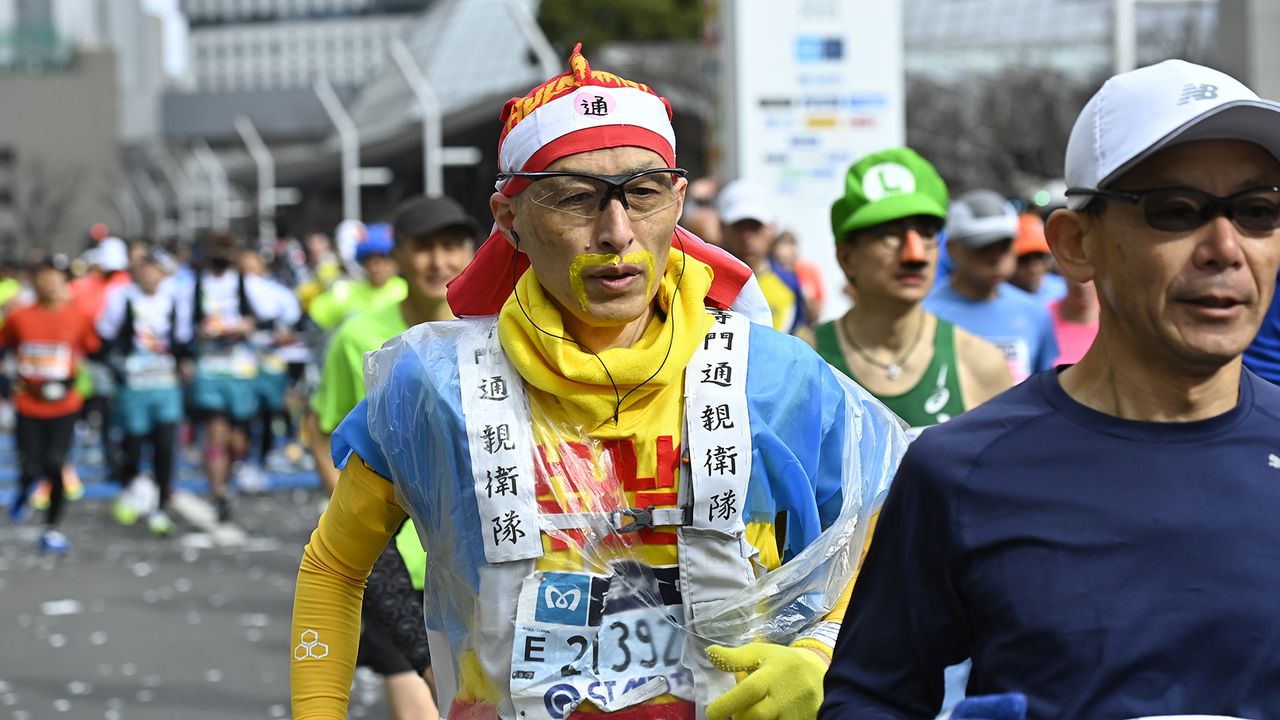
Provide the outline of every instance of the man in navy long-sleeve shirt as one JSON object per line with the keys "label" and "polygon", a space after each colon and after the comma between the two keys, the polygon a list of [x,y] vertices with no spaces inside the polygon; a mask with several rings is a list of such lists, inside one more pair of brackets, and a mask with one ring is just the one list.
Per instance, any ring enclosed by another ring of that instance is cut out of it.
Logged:
{"label": "man in navy long-sleeve shirt", "polygon": [[1272,300],[1280,254],[1280,104],[1263,101],[1229,76],[1179,60],[1114,76],[1085,107],[1072,132],[1066,159],[1070,204],[1050,218],[1047,237],[1061,268],[1071,279],[1096,282],[1102,310],[1098,339],[1078,365],[1040,374],[987,404],[923,434],[907,454],[892,488],[837,643],[820,719],[932,718],[942,702],[944,667],[972,657],[968,694],[1023,693],[1032,718],[1115,718],[1192,713],[1280,718],[1280,391],[1242,368],[1241,358]]}

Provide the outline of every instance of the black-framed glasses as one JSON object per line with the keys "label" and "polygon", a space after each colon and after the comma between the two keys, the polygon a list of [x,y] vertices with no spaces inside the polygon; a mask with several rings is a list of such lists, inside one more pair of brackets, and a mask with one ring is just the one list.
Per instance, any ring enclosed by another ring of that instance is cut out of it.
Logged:
{"label": "black-framed glasses", "polygon": [[636,173],[623,175],[598,175],[568,171],[512,172],[498,173],[498,181],[521,177],[533,183],[527,191],[532,202],[555,211],[583,218],[594,219],[603,214],[612,199],[616,197],[631,220],[640,220],[673,206],[680,197],[675,188],[675,179],[686,177],[688,171],[678,168],[651,168]]}
{"label": "black-framed glasses", "polygon": [[1188,232],[1204,225],[1220,215],[1227,217],[1242,231],[1257,233],[1269,233],[1280,227],[1280,186],[1264,185],[1246,189],[1225,197],[1219,197],[1195,188],[1185,187],[1165,187],[1137,190],[1110,190],[1071,188],[1066,191],[1066,196],[1082,196],[1099,197],[1141,206],[1145,222],[1154,229],[1167,232]]}
{"label": "black-framed glasses", "polygon": [[877,243],[890,252],[899,252],[904,245],[908,233],[913,231],[920,237],[925,248],[930,250],[938,247],[940,235],[944,225],[943,221],[934,219],[905,219],[883,223],[854,231],[851,235],[856,238],[864,238]]}

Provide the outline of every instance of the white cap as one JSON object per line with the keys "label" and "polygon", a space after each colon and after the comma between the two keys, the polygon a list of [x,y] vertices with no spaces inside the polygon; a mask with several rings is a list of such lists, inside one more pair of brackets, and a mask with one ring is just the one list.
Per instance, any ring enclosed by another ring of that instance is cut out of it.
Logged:
{"label": "white cap", "polygon": [[105,272],[114,272],[128,269],[129,263],[129,255],[126,243],[118,237],[110,236],[100,241],[96,248],[92,262]]}
{"label": "white cap", "polygon": [[354,262],[357,247],[366,235],[365,224],[355,219],[345,219],[338,224],[334,236],[334,243],[339,257],[345,262],[350,263]]}
{"label": "white cap", "polygon": [[723,188],[717,198],[716,207],[722,223],[731,225],[742,220],[752,219],[764,224],[771,224],[775,219],[772,199],[764,189],[743,178],[730,183]]}
{"label": "white cap", "polygon": [[[1196,140],[1233,139],[1255,142],[1280,160],[1280,103],[1263,100],[1239,81],[1219,71],[1180,60],[1170,60],[1111,77],[1088,102],[1073,125],[1066,152],[1065,177],[1068,189],[1103,189],[1152,153],[1174,144]],[[1067,206],[1077,210],[1089,202],[1090,196],[1070,195]]]}

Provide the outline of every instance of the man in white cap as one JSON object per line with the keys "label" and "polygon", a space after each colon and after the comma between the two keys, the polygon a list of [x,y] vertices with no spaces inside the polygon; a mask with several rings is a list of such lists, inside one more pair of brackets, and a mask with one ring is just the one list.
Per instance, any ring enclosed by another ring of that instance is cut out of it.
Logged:
{"label": "man in white cap", "polygon": [[1038,374],[987,404],[925,434],[911,446],[890,492],[828,673],[822,718],[932,718],[943,697],[943,668],[971,656],[969,694],[1022,693],[1029,718],[1126,718],[1190,713],[1255,718],[1280,716],[1280,616],[1275,599],[1280,596],[1280,391],[1241,367],[1241,354],[1254,335],[1273,295],[1280,253],[1280,109],[1221,72],[1175,60],[1112,77],[1086,105],[1072,130],[1066,156],[1069,207],[1051,215],[1046,237],[1064,275],[1078,282],[1094,281],[1102,307],[1098,338],[1077,365]]}
{"label": "man in white cap", "polygon": [[721,225],[721,243],[724,248],[752,269],[770,309],[773,327],[779,331],[788,332],[793,330],[802,309],[796,294],[774,270],[769,256],[777,231],[776,218],[771,199],[763,188],[744,178],[728,183],[721,191],[716,202]]}
{"label": "man in white cap", "polygon": [[496,315],[420,324],[365,358],[367,396],[333,433],[333,455],[344,471],[302,559],[294,605],[291,676],[294,718],[345,718],[365,576],[406,513],[412,517],[427,551],[426,621],[441,712],[454,720],[561,720],[598,716],[616,720],[805,719],[816,714],[827,659],[874,506],[906,440],[895,418],[800,342],[730,311],[747,277],[736,262],[676,227],[687,181],[677,166],[669,104],[645,86],[590,67],[577,49],[567,71],[506,104],[497,191],[490,199],[496,227],[473,263],[449,288],[448,302],[460,317],[479,305],[455,294],[506,297]]}
{"label": "man in white cap", "polygon": [[[107,235],[82,255],[89,263],[88,273],[68,283],[68,290],[74,307],[93,323],[102,315],[110,297],[126,288],[131,282],[128,246],[121,238]],[[117,391],[115,376],[107,364],[96,358],[86,358],[84,362],[85,383],[88,394],[84,399],[84,417],[95,438],[112,477],[124,486],[131,479],[121,475],[124,464],[122,454],[116,451],[120,443],[114,430],[118,417],[114,409],[114,401]],[[82,496],[83,492],[74,464],[69,464],[65,473],[68,483],[69,497],[76,498]],[[38,489],[35,505],[42,505],[43,483]]]}
{"label": "man in white cap", "polygon": [[[168,281],[173,261],[158,250],[147,249],[132,265],[133,283],[108,296],[107,305],[94,325],[107,350],[106,356],[119,382],[115,408],[124,437],[121,476],[124,485],[111,510],[119,523],[131,526],[142,517],[153,534],[168,535],[175,529],[167,510],[172,493],[177,427],[183,416],[182,392],[179,368],[192,337],[186,314]],[[141,473],[148,444],[150,448],[151,477]]]}

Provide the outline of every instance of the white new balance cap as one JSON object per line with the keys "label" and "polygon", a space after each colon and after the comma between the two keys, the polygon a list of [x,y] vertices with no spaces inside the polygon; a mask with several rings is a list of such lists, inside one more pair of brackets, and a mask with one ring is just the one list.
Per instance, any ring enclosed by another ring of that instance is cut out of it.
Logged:
{"label": "white new balance cap", "polygon": [[[1222,72],[1180,60],[1170,60],[1111,77],[1087,103],[1073,126],[1066,151],[1065,178],[1068,188],[1103,189],[1141,161],[1164,147],[1195,140],[1232,139],[1255,142],[1280,160],[1280,103],[1264,100],[1240,82]],[[1091,197],[1075,195],[1068,198],[1068,207],[1079,210]]]}

